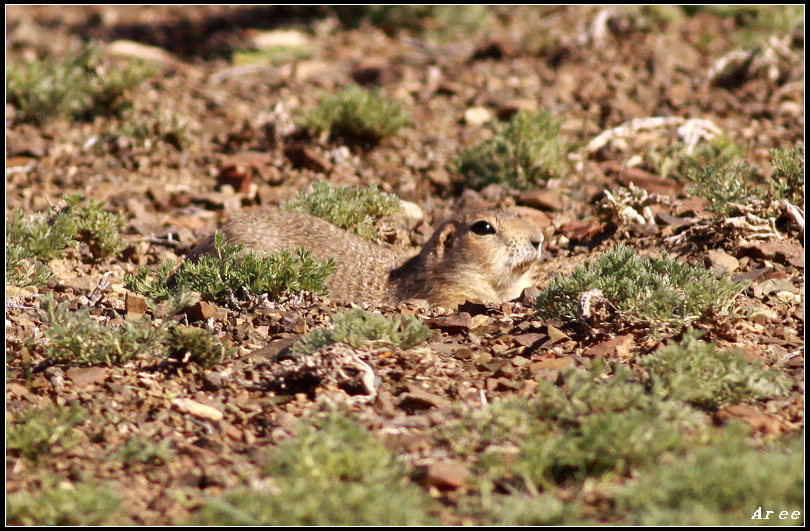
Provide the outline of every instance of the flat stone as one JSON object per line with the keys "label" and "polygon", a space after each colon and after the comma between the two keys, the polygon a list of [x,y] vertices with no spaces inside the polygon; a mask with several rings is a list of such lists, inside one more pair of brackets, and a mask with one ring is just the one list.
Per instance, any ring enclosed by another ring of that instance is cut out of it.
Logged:
{"label": "flat stone", "polygon": [[174,398],[171,403],[182,412],[190,414],[196,417],[218,422],[224,418],[224,414],[217,409],[186,398]]}
{"label": "flat stone", "polygon": [[87,368],[71,368],[66,371],[66,375],[72,382],[75,386],[80,388],[104,382],[107,378],[108,374],[108,369],[101,367],[91,367]]}
{"label": "flat stone", "polygon": [[739,267],[739,262],[735,257],[730,255],[724,251],[719,249],[716,249],[707,251],[707,258],[706,256],[707,265],[718,275],[735,272]]}
{"label": "flat stone", "polygon": [[443,461],[429,464],[423,471],[422,483],[443,490],[454,490],[468,485],[470,476],[470,471],[467,465],[456,461]]}
{"label": "flat stone", "polygon": [[597,344],[590,347],[585,351],[585,355],[589,356],[606,357],[616,357],[624,359],[629,358],[632,348],[635,343],[633,334],[625,334]]}

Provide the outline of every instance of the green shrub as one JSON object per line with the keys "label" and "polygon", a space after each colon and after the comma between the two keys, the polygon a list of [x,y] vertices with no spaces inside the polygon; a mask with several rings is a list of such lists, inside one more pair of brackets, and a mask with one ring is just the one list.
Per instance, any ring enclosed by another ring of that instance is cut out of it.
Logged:
{"label": "green shrub", "polygon": [[381,345],[395,346],[404,350],[422,343],[429,337],[431,333],[428,327],[417,318],[402,314],[395,315],[391,319],[359,309],[354,309],[344,313],[332,314],[333,328],[319,328],[312,331],[304,337],[293,347],[293,351],[299,354],[310,354],[329,344],[338,343],[344,343],[355,349],[370,344],[371,348]]}
{"label": "green shrub", "polygon": [[265,471],[274,484],[265,492],[243,488],[235,489],[218,498],[209,499],[195,518],[196,524],[211,525],[423,525],[433,523],[428,513],[431,506],[429,497],[410,481],[405,470],[394,455],[360,425],[350,419],[334,414],[316,426],[299,423],[296,438],[281,441],[271,452]]}
{"label": "green shrub", "polygon": [[148,268],[142,268],[136,275],[128,274],[123,278],[127,289],[158,299],[164,299],[173,293],[196,292],[205,300],[221,304],[231,304],[236,297],[248,298],[267,293],[271,299],[277,299],[284,295],[306,290],[317,293],[325,292],[324,281],[334,272],[335,264],[331,258],[323,262],[313,259],[307,251],[300,249],[295,251],[283,250],[278,254],[265,256],[254,252],[242,252],[244,243],[232,244],[226,242],[224,234],[217,232],[213,241],[217,256],[203,254],[196,263],[187,262],[175,273],[173,286],[169,280],[174,263],[169,261],[159,267],[154,278],[150,277]]}
{"label": "green shrub", "polygon": [[151,67],[141,61],[129,61],[123,66],[105,61],[95,49],[90,48],[61,60],[50,57],[35,60],[22,66],[13,65],[8,68],[6,81],[7,101],[17,109],[24,119],[40,123],[54,117],[65,117],[78,120],[91,120],[96,116],[118,115],[131,104],[127,94],[153,73]]}
{"label": "green shrub", "polygon": [[83,201],[80,193],[63,197],[67,204],[63,208],[52,207],[48,213],[32,219],[25,219],[21,212],[14,213],[11,218],[6,220],[6,268],[7,282],[14,285],[40,284],[46,282],[50,276],[49,269],[42,263],[61,256],[66,248],[84,244],[94,259],[99,260],[116,254],[126,246],[120,234],[124,222],[122,216],[102,210],[101,205],[92,200]]}
{"label": "green shrub", "polygon": [[396,195],[383,192],[374,184],[365,187],[334,185],[326,181],[316,181],[311,192],[300,191],[298,197],[283,204],[284,208],[306,213],[324,219],[337,226],[371,240],[375,240],[379,238],[374,222],[381,217],[395,214],[401,210],[401,201]]}
{"label": "green shrub", "polygon": [[536,484],[546,487],[570,480],[582,481],[587,477],[613,472],[625,473],[635,467],[654,463],[664,453],[681,451],[690,444],[685,434],[700,426],[703,421],[691,409],[677,403],[658,400],[646,393],[643,385],[630,381],[630,372],[619,368],[607,382],[600,375],[604,368],[596,363],[588,373],[571,375],[562,389],[541,379],[538,400],[533,406],[533,415],[543,422],[534,436],[528,437],[520,443],[521,457],[514,467],[516,474],[529,478]]}
{"label": "green shrub", "polygon": [[649,370],[655,393],[670,399],[685,401],[699,407],[716,408],[745,401],[762,400],[785,396],[791,388],[791,379],[782,372],[764,368],[758,364],[748,362],[739,351],[720,351],[715,344],[701,341],[690,333],[678,344],[672,344],[642,359],[641,364]]}
{"label": "green shrub", "polygon": [[720,159],[715,162],[702,167],[691,169],[688,173],[688,177],[694,184],[687,192],[710,200],[709,210],[724,217],[733,213],[741,206],[745,206],[753,201],[762,199],[765,194],[754,185],[754,178],[758,172],[758,168],[745,162],[733,163],[725,159]]}
{"label": "green shrub", "polygon": [[34,463],[38,462],[41,457],[50,455],[55,447],[70,444],[72,431],[75,426],[81,423],[84,417],[84,410],[76,406],[66,407],[52,407],[39,409],[29,406],[25,411],[11,420],[7,416],[6,425],[6,447],[11,455],[18,455]]}
{"label": "green shrub", "polygon": [[387,137],[394,136],[403,127],[410,123],[410,114],[397,103],[388,99],[375,89],[369,90],[353,85],[333,95],[324,95],[303,121],[304,126],[328,135],[333,139],[341,139],[347,142],[375,144]]}
{"label": "green shrub", "polygon": [[152,326],[148,318],[144,317],[136,321],[127,321],[116,327],[105,326],[90,316],[90,311],[87,307],[70,312],[67,308],[67,303],[56,304],[52,295],[48,294],[40,301],[45,314],[43,321],[48,326],[44,330],[46,342],[42,348],[43,354],[50,360],[71,365],[86,366],[102,364],[110,366],[120,364],[140,357],[148,353],[160,353],[162,341],[166,330]]}
{"label": "green shrub", "polygon": [[648,150],[646,157],[650,160],[656,174],[666,178],[670,176],[682,181],[687,180],[689,174],[707,166],[720,163],[729,164],[742,162],[743,150],[726,136],[717,136],[707,141],[701,142],[690,149],[688,145],[681,141],[667,143],[661,150],[657,147]]}
{"label": "green shrub", "polygon": [[[799,525],[804,524],[804,514],[797,520],[778,520],[779,511],[802,511],[804,506],[804,437],[797,437],[760,449],[753,448],[743,431],[729,427],[712,442],[680,457],[666,460],[640,472],[616,495],[617,509],[623,520],[631,525],[698,525],[702,526]],[[766,510],[777,510],[768,520],[751,519],[759,507],[764,515]]]}
{"label": "green shrub", "polygon": [[771,150],[774,170],[770,183],[775,199],[786,199],[797,205],[804,205],[805,170],[804,157],[804,145],[790,148],[775,149]]}
{"label": "green shrub", "polygon": [[66,303],[55,304],[52,294],[42,297],[42,307],[45,313],[44,319],[46,343],[41,348],[45,357],[56,362],[79,366],[102,365],[113,366],[148,355],[159,357],[170,357],[183,363],[192,362],[202,366],[211,366],[232,355],[233,350],[222,345],[208,330],[184,327],[173,322],[170,317],[189,304],[190,298],[184,295],[178,296],[172,301],[169,316],[158,326],[153,325],[147,316],[132,321],[128,320],[117,326],[106,326],[91,317],[88,307],[68,312]]}
{"label": "green shrub", "polygon": [[560,120],[542,110],[536,113],[518,112],[505,127],[501,127],[494,138],[465,151],[454,161],[452,169],[463,176],[467,185],[473,188],[479,189],[493,183],[512,188],[524,189],[541,183],[548,179],[563,176],[567,168],[567,147],[560,137]]}
{"label": "green shrub", "polygon": [[6,509],[7,525],[64,526],[88,526],[122,524],[127,522],[123,516],[122,501],[106,484],[101,486],[91,483],[56,484],[54,480],[48,480],[44,488],[35,493],[23,491],[7,495]]}
{"label": "green shrub", "polygon": [[567,277],[557,274],[536,299],[537,314],[543,319],[558,319],[572,325],[580,320],[580,298],[585,291],[600,289],[609,305],[620,319],[619,325],[642,325],[658,330],[680,330],[691,323],[712,315],[721,315],[730,312],[733,298],[743,289],[743,285],[724,278],[718,280],[712,272],[702,267],[682,264],[665,254],[660,260],[643,257],[626,247],[619,245],[595,261],[579,267]]}

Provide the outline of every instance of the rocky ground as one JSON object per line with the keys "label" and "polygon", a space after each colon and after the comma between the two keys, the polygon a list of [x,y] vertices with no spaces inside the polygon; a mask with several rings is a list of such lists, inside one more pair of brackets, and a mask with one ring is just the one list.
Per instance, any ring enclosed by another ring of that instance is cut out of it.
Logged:
{"label": "rocky ground", "polygon": [[[289,300],[247,313],[218,307],[204,309],[208,326],[238,349],[235,357],[208,370],[191,365],[168,371],[141,360],[120,366],[48,366],[29,343],[42,340],[38,296],[49,292],[79,308],[92,299],[103,316],[124,319],[137,309],[128,304],[123,274],[183,256],[198,241],[235,213],[288,201],[312,181],[325,179],[337,184],[374,184],[417,205],[424,216],[409,233],[412,243],[422,244],[439,221],[454,211],[473,206],[524,206],[546,234],[543,288],[553,273],[565,273],[621,242],[650,256],[664,252],[751,282],[737,302],[746,315],[712,337],[725,346],[740,346],[749,358],[784,371],[797,381],[787,399],[714,411],[717,420],[738,417],[762,434],[773,436],[804,430],[804,230],[787,210],[762,225],[749,216],[744,226],[722,223],[676,171],[668,175],[651,162],[651,151],[664,152],[690,118],[709,121],[743,151],[744,160],[762,169],[757,177],[764,184],[772,173],[770,149],[804,144],[804,26],[788,32],[752,27],[744,17],[705,12],[671,17],[652,10],[585,7],[493,8],[490,25],[451,34],[364,22],[355,28],[328,7],[7,7],[7,61],[19,63],[46,55],[59,56],[92,39],[107,56],[149,59],[157,72],[131,92],[133,112],[124,118],[26,120],[13,105],[6,105],[6,211],[42,212],[66,193],[81,193],[124,215],[126,250],[98,264],[72,251],[48,263],[55,277],[41,288],[6,287],[6,419],[27,409],[80,404],[85,414],[71,445],[57,446],[38,463],[7,453],[6,494],[40,492],[47,476],[111,484],[123,499],[127,521],[150,525],[184,522],[199,508],[202,495],[213,496],[256,479],[263,453],[294,432],[295,421],[337,403],[426,472],[422,486],[444,502],[437,516],[444,523],[470,523],[454,511],[468,483],[466,464],[447,458],[427,432],[453,415],[454,407],[534,394],[538,378],[556,382],[560,372],[603,358],[627,364],[656,346],[629,333],[616,337],[581,337],[534,316],[530,295],[495,308],[470,306],[455,314],[411,307],[397,310],[423,315],[433,334],[420,349],[375,354],[379,386],[373,400],[360,400],[329,384],[297,393],[270,392],[263,384],[280,370],[277,354],[342,308],[320,297]],[[522,110],[545,109],[562,119],[561,136],[571,146],[568,171],[524,191],[495,186],[470,190],[449,163],[462,151],[492,136],[495,122]],[[412,124],[374,146],[359,146],[297,133],[294,120],[321,97],[352,83],[379,88],[410,111]],[[266,62],[237,61],[238,53],[291,37],[308,50],[306,56]],[[109,458],[135,434],[167,446],[167,455],[141,461]],[[630,183],[657,197],[628,218],[620,215]],[[152,129],[140,138],[126,132],[134,120]],[[634,120],[660,118],[635,123],[629,136],[616,129]],[[598,501],[591,517],[600,522]],[[111,287],[98,290],[102,277]]]}

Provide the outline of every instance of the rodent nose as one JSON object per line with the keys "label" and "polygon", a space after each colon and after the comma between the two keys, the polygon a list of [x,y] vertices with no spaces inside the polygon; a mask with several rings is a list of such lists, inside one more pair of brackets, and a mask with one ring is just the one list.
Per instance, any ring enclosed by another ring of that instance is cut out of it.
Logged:
{"label": "rodent nose", "polygon": [[540,233],[539,235],[531,237],[530,240],[531,245],[536,249],[539,251],[544,240],[544,236]]}

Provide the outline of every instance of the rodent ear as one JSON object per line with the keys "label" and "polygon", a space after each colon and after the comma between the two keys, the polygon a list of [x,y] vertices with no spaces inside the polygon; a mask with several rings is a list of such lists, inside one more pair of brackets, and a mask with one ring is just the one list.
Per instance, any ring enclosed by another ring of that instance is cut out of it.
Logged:
{"label": "rodent ear", "polygon": [[433,261],[441,261],[446,251],[454,246],[456,241],[458,227],[456,223],[452,222],[448,222],[441,226],[437,230],[432,239],[432,243],[428,258]]}

